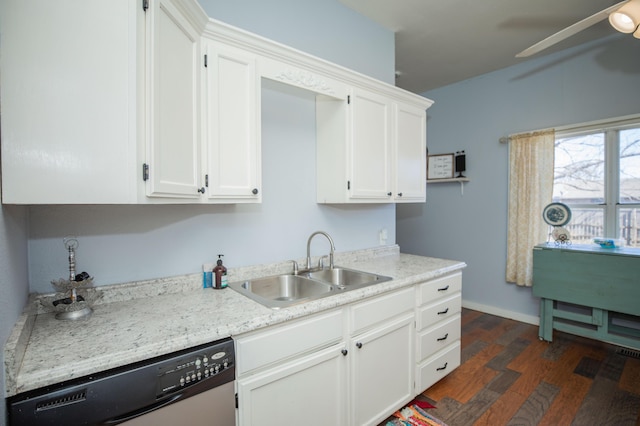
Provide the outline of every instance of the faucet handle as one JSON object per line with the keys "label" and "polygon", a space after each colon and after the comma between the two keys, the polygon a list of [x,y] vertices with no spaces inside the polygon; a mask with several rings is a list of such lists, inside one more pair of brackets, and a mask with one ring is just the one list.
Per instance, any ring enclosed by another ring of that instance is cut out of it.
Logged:
{"label": "faucet handle", "polygon": [[328,256],[327,255],[319,257],[318,262],[318,269],[324,269],[324,258],[325,260]]}
{"label": "faucet handle", "polygon": [[299,271],[299,267],[297,261],[293,260],[290,261],[293,263],[293,273],[294,275],[298,275]]}

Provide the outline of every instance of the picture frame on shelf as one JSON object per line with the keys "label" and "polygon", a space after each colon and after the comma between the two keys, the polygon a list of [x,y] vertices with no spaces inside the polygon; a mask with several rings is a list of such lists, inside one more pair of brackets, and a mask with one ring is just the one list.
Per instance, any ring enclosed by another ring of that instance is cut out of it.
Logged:
{"label": "picture frame on shelf", "polygon": [[454,153],[446,154],[427,155],[427,180],[450,179],[454,178]]}

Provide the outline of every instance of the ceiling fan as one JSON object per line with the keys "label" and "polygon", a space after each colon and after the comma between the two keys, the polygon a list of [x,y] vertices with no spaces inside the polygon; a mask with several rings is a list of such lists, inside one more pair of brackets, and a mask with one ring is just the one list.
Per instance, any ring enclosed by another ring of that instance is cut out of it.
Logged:
{"label": "ceiling fan", "polygon": [[517,54],[516,57],[527,57],[537,53],[603,20],[608,17],[611,25],[617,30],[623,33],[633,33],[634,37],[640,39],[640,0],[625,0],[586,18],[550,36]]}

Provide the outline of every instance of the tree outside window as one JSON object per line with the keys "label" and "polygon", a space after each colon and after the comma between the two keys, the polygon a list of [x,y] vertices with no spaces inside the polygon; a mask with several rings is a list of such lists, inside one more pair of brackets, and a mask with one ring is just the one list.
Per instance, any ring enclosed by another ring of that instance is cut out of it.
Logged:
{"label": "tree outside window", "polygon": [[594,129],[587,131],[575,130],[570,134],[558,132],[556,136],[555,149],[554,182],[553,201],[567,204],[572,209],[572,219],[565,227],[571,234],[571,241],[575,244],[592,244],[595,237],[621,238],[627,246],[640,247],[640,121],[623,127]]}

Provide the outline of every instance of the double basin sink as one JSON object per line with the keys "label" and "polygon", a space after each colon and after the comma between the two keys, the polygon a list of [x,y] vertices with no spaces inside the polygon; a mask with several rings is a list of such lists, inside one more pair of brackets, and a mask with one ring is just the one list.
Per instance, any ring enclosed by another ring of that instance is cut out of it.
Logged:
{"label": "double basin sink", "polygon": [[392,278],[371,273],[340,267],[333,267],[292,274],[285,274],[237,282],[229,284],[232,289],[270,308],[277,309],[326,297],[343,292],[357,289],[391,280]]}

